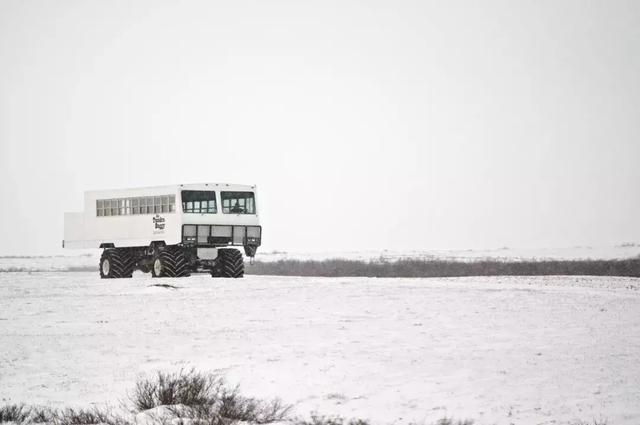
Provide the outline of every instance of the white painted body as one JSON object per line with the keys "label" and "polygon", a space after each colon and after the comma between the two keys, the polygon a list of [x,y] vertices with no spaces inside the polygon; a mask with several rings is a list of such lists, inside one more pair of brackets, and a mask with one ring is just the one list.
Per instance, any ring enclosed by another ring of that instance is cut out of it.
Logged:
{"label": "white painted body", "polygon": [[[182,229],[183,224],[248,225],[259,226],[258,200],[255,186],[220,183],[202,183],[113,190],[86,191],[84,195],[84,212],[64,213],[64,248],[97,248],[104,243],[112,243],[117,247],[147,246],[154,241],[163,241],[168,245],[181,243]],[[174,194],[177,206],[173,212],[142,214],[136,215],[97,216],[96,201],[100,199],[108,199],[151,196],[165,196]],[[218,212],[214,214],[206,213],[183,213],[181,195],[181,190],[204,190],[216,192]],[[255,201],[255,214],[226,214],[221,211],[220,191],[254,192]],[[164,229],[157,229],[154,220],[158,216],[164,220]]]}

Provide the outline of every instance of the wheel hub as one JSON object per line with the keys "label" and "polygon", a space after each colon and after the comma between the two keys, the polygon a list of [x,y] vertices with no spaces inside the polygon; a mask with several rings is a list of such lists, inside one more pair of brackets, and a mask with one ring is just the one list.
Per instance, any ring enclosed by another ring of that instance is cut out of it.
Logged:
{"label": "wheel hub", "polygon": [[103,275],[108,276],[110,272],[110,264],[109,259],[104,259],[102,263],[102,269]]}
{"label": "wheel hub", "polygon": [[162,270],[162,264],[160,259],[158,258],[159,259],[155,259],[153,266],[155,275],[158,276],[161,274]]}

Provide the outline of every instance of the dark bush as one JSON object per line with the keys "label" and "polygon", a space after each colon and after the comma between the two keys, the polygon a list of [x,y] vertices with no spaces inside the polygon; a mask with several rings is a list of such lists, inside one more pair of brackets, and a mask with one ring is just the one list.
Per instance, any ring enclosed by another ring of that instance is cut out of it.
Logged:
{"label": "dark bush", "polygon": [[[159,406],[170,406],[175,416],[184,416],[211,425],[227,423],[237,421],[245,421],[260,424],[265,424],[285,419],[291,407],[283,404],[278,398],[267,402],[241,396],[237,387],[228,387],[223,378],[218,375],[209,373],[203,373],[190,369],[172,373],[158,372],[154,378],[139,380],[131,397],[134,406],[137,411],[143,411]],[[191,408],[186,411],[175,407],[177,404]]]}
{"label": "dark bush", "polygon": [[224,389],[224,380],[215,374],[201,373],[191,369],[172,373],[160,372],[153,378],[148,379],[144,378],[137,382],[131,399],[136,410],[143,411],[162,405],[173,405],[198,406],[214,404],[220,397]]}
{"label": "dark bush", "polygon": [[107,410],[101,410],[97,408],[89,409],[79,409],[67,408],[65,409],[49,413],[51,414],[50,419],[42,421],[52,423],[55,425],[94,425],[98,424],[117,425],[125,425],[126,421]]}
{"label": "dark bush", "polygon": [[474,421],[468,419],[464,420],[455,420],[451,418],[442,418],[435,423],[435,425],[473,425]]}
{"label": "dark bush", "polygon": [[265,424],[285,420],[292,406],[285,405],[278,399],[267,402],[241,396],[235,390],[223,396],[220,407],[218,411],[218,415],[223,418],[235,421],[240,421],[251,422],[259,424]]}
{"label": "dark bush", "polygon": [[48,408],[33,406],[17,405],[13,404],[0,407],[0,423],[7,422],[12,422],[20,424],[25,423],[44,423],[56,425],[89,425],[96,424],[119,425],[125,425],[126,421],[110,413],[109,411],[96,408],[90,410],[69,408],[60,410],[52,410]]}
{"label": "dark bush", "polygon": [[25,421],[29,416],[31,412],[31,408],[27,407],[22,404],[19,405],[15,404],[0,406],[0,423],[5,422],[15,422],[20,423]]}
{"label": "dark bush", "polygon": [[310,419],[299,419],[295,420],[294,425],[370,425],[369,421],[364,420],[360,419],[347,419],[343,417],[337,416],[328,416],[320,415],[315,412],[311,414]]}
{"label": "dark bush", "polygon": [[28,421],[35,423],[53,423],[55,418],[55,412],[52,412],[50,408],[36,407],[32,407],[31,411],[31,415]]}

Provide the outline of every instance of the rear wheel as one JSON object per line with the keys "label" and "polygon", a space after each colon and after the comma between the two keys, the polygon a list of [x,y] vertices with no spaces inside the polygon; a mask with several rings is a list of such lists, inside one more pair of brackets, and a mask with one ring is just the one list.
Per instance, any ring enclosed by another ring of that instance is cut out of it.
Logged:
{"label": "rear wheel", "polygon": [[131,278],[135,265],[135,263],[131,255],[124,251],[126,250],[113,248],[114,249],[105,249],[102,254],[100,261],[100,278]]}
{"label": "rear wheel", "polygon": [[155,256],[151,265],[151,272],[153,277],[185,277],[190,276],[190,272],[189,263],[181,247],[168,247],[158,252]]}
{"label": "rear wheel", "polygon": [[244,265],[242,253],[236,249],[219,249],[216,264],[211,271],[212,277],[241,278],[244,274]]}

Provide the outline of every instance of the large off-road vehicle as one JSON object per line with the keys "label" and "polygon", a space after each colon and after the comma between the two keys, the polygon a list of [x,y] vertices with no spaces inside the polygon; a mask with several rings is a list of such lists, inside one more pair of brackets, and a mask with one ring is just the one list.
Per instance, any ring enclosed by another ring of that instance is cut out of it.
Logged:
{"label": "large off-road vehicle", "polygon": [[204,183],[116,190],[86,191],[84,197],[84,213],[65,213],[63,248],[103,248],[99,269],[101,278],[121,278],[130,277],[135,269],[151,273],[153,277],[177,277],[188,276],[193,272],[207,271],[214,277],[242,278],[244,271],[243,253],[236,246],[243,247],[246,256],[253,257],[261,243],[262,230],[260,226],[256,202],[256,186],[216,183]]}

